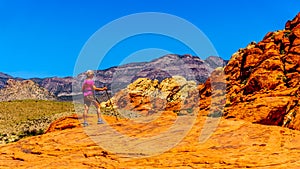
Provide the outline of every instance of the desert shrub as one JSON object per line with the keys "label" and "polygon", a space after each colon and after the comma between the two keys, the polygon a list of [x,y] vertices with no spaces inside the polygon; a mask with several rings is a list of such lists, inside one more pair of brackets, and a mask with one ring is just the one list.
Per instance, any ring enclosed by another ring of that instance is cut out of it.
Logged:
{"label": "desert shrub", "polygon": [[284,33],[284,37],[288,38],[290,36],[291,32],[289,31]]}
{"label": "desert shrub", "polygon": [[248,78],[247,78],[241,82],[243,83],[241,84],[245,85],[246,85],[246,84],[248,80]]}
{"label": "desert shrub", "polygon": [[218,118],[216,117],[220,117],[224,114],[220,111],[214,111],[214,112],[207,115],[209,117]]}
{"label": "desert shrub", "polygon": [[[75,113],[73,103],[69,102],[48,101],[38,100],[18,100],[20,101],[0,102],[0,143],[17,141],[19,139],[27,136],[31,136],[43,134],[45,129],[49,126],[51,122],[52,122],[58,118]],[[2,136],[5,135],[5,137]]]}

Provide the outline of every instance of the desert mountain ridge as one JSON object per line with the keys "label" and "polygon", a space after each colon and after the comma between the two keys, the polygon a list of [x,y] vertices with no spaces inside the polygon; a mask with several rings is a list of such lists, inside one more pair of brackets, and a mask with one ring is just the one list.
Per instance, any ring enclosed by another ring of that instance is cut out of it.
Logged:
{"label": "desert mountain ridge", "polygon": [[[95,82],[97,86],[107,86],[115,92],[124,88],[136,79],[144,77],[148,78],[161,80],[176,75],[180,75],[188,79],[190,79],[203,83],[208,77],[213,68],[226,66],[227,61],[215,56],[211,56],[202,61],[199,57],[188,55],[181,55],[169,54],[153,60],[149,62],[139,62],[127,64],[109,68],[104,70],[95,70]],[[8,78],[18,81],[26,80],[33,81],[41,87],[47,90],[58,99],[71,101],[73,96],[81,93],[81,83],[85,77],[83,72],[76,77],[66,77],[62,78],[58,77],[40,78],[32,78],[28,79],[16,78],[6,74],[2,73],[0,75],[0,89],[6,87]]]}

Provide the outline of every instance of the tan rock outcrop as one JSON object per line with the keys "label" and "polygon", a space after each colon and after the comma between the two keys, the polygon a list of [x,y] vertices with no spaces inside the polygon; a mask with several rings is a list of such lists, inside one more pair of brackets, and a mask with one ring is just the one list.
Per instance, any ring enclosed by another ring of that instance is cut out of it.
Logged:
{"label": "tan rock outcrop", "polygon": [[44,88],[40,87],[39,85],[34,82],[30,80],[25,80],[21,81],[10,79],[6,82],[7,84],[4,89],[0,89],[0,101],[4,101],[21,100],[29,99],[46,100],[54,100],[55,98],[55,96],[49,92],[49,91]]}
{"label": "tan rock outcrop", "polygon": [[[150,114],[160,111],[170,111],[179,112],[183,110],[188,110],[197,107],[198,101],[198,93],[196,87],[196,82],[192,81],[188,81],[184,78],[180,76],[174,76],[171,78],[167,78],[163,80],[159,83],[159,80],[151,80],[147,78],[140,78],[132,83],[126,88],[115,94],[115,95],[112,99],[112,101],[118,109],[123,110],[135,111],[143,115]],[[100,104],[104,107],[110,108],[109,102]]]}

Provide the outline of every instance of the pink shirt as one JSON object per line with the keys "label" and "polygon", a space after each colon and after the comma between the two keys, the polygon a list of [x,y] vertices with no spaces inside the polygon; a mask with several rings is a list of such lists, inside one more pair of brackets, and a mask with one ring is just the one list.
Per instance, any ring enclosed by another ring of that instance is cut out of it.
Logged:
{"label": "pink shirt", "polygon": [[93,95],[93,91],[94,81],[91,79],[86,79],[83,84],[84,88],[83,86],[84,89],[83,92],[84,96]]}

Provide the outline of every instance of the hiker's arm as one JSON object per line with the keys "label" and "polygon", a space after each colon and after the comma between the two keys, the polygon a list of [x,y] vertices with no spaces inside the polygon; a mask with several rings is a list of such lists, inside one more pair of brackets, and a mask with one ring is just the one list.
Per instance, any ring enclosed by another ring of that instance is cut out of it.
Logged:
{"label": "hiker's arm", "polygon": [[98,88],[95,86],[93,86],[94,90],[97,91],[102,91],[107,90],[107,87],[99,88]]}

